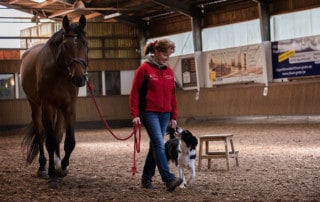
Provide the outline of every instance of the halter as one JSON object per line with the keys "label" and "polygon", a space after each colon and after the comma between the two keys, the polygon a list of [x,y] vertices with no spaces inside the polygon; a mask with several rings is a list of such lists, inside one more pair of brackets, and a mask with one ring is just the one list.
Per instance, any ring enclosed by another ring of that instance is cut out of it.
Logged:
{"label": "halter", "polygon": [[69,75],[70,76],[72,76],[71,69],[71,67],[73,63],[77,63],[81,64],[82,68],[83,66],[84,72],[84,76],[87,76],[88,74],[87,69],[88,65],[87,61],[83,60],[85,59],[79,58],[74,58],[70,63],[67,68]]}
{"label": "halter", "polygon": [[[66,68],[70,77],[72,77],[71,68],[71,67],[74,63],[78,63],[83,67],[84,73],[85,78],[88,74],[87,70],[88,64],[88,56],[86,59],[80,58],[76,58],[72,59],[69,63],[65,63]],[[62,36],[64,41],[65,37],[73,37],[73,46],[76,46],[78,42],[78,34],[65,34]],[[62,69],[64,71],[65,68],[59,68]],[[77,48],[74,49],[77,51]],[[88,53],[88,50],[87,51]]]}

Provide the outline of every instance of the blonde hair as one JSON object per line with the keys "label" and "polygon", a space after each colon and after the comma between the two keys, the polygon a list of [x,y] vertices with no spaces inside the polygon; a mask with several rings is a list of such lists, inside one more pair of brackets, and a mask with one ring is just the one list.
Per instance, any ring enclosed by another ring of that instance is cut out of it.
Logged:
{"label": "blonde hair", "polygon": [[145,47],[144,50],[144,54],[147,55],[150,53],[152,54],[157,50],[161,52],[169,53],[170,54],[174,53],[175,49],[175,43],[168,39],[162,39],[152,42],[148,43]]}

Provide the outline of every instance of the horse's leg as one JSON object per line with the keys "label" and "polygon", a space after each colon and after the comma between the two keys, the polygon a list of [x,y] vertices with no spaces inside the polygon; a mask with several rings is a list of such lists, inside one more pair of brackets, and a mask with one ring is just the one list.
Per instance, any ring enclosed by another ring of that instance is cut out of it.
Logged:
{"label": "horse's leg", "polygon": [[71,106],[66,110],[63,113],[65,119],[66,131],[66,135],[65,139],[64,144],[65,155],[62,161],[61,167],[62,165],[62,170],[67,170],[68,164],[69,166],[69,161],[71,154],[75,147],[76,142],[75,141],[74,131],[75,113],[75,104]]}
{"label": "horse's leg", "polygon": [[48,174],[45,167],[47,159],[46,161],[46,159],[44,153],[44,147],[42,143],[40,146],[39,144],[39,165],[40,165],[39,167],[37,176],[41,178],[47,179],[48,178]]}
{"label": "horse's leg", "polygon": [[31,102],[30,103],[30,104],[32,112],[32,119],[34,124],[35,140],[38,142],[39,146],[39,167],[38,171],[37,176],[41,178],[47,178],[48,176],[47,172],[46,171],[46,161],[47,161],[44,154],[44,149],[43,145],[45,140],[45,136],[43,127],[42,122],[42,116],[41,107],[38,105]]}
{"label": "horse's leg", "polygon": [[63,134],[64,124],[63,120],[64,121],[62,113],[59,111],[57,114],[56,128],[55,126],[57,136],[57,140],[56,140],[59,144],[56,145],[55,155],[56,153],[55,160],[55,165],[56,173],[58,177],[63,177],[67,175],[68,172],[65,168],[64,171],[61,167],[60,150],[60,144],[62,140]]}
{"label": "horse's leg", "polygon": [[66,135],[64,145],[65,155],[62,161],[62,170],[66,170],[69,164],[69,161],[71,154],[73,151],[75,147],[75,142],[74,129],[73,127],[71,128],[66,128]]}
{"label": "horse's leg", "polygon": [[56,110],[55,110],[47,103],[42,103],[44,104],[42,105],[47,107],[43,107],[43,124],[47,135],[46,142],[46,147],[48,152],[49,160],[48,175],[49,173],[49,188],[59,188],[59,185],[57,176],[55,171],[55,167],[54,156],[57,143],[58,145],[57,141],[56,132],[54,128],[55,126],[55,116]]}

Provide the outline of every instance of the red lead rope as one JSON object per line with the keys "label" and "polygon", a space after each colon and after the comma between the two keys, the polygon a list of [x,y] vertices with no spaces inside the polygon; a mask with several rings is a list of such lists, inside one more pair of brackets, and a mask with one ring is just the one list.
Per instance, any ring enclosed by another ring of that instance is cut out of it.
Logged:
{"label": "red lead rope", "polygon": [[[128,137],[122,138],[117,137],[112,131],[107,122],[103,116],[97,104],[95,96],[93,91],[93,87],[87,78],[87,85],[93,100],[96,108],[102,121],[103,121],[106,128],[115,139],[120,140],[127,140],[133,136],[134,136],[134,148],[133,161],[132,174],[135,175],[136,171],[136,153],[139,153],[140,151],[141,132],[141,125],[136,125],[133,127],[133,131]],[[139,131],[139,135],[137,138],[137,129]]]}

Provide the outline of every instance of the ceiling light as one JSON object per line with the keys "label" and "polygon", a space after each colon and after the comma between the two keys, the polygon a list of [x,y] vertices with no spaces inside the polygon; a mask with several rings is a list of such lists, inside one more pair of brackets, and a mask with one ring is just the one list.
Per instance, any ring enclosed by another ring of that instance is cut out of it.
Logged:
{"label": "ceiling light", "polygon": [[39,23],[40,21],[39,17],[35,15],[35,17],[34,15],[31,19],[31,22],[35,23]]}
{"label": "ceiling light", "polygon": [[39,23],[40,21],[40,16],[39,16],[37,11],[35,10],[33,10],[33,17],[31,18],[31,22],[35,23]]}
{"label": "ceiling light", "polygon": [[104,19],[109,19],[117,17],[122,15],[122,13],[118,12],[117,12],[107,15],[104,16]]}

